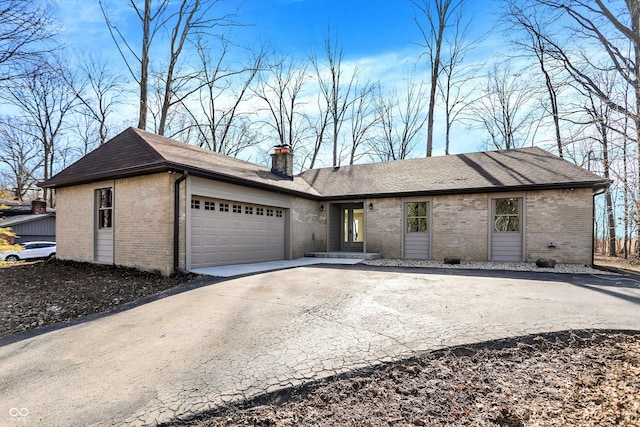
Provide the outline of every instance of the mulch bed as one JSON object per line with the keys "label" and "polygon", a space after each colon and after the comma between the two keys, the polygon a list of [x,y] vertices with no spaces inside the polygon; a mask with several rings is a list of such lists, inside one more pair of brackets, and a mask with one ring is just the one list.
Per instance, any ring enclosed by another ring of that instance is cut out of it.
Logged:
{"label": "mulch bed", "polygon": [[361,375],[292,391],[292,399],[283,404],[268,403],[269,395],[248,403],[241,408],[232,408],[187,422],[170,424],[178,426],[416,426],[636,426],[640,425],[640,333],[575,331],[564,333],[541,335],[434,352],[409,360],[384,366]]}
{"label": "mulch bed", "polygon": [[11,263],[0,262],[0,337],[11,335],[39,327],[76,319],[93,314],[108,312],[125,304],[156,293],[178,287],[196,276],[180,276],[164,277],[158,274],[140,271],[136,269],[57,260]]}

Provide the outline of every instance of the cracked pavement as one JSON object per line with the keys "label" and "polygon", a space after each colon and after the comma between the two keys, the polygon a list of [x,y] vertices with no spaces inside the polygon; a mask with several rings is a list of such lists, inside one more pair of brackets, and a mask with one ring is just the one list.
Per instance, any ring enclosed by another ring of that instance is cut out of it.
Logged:
{"label": "cracked pavement", "polygon": [[536,333],[575,329],[640,329],[640,281],[622,276],[501,272],[485,273],[471,272],[457,273],[418,269],[351,267],[305,267],[244,277],[213,284],[114,314],[26,339],[0,347],[0,425],[84,426],[89,425],[153,425],[318,379],[444,347]]}

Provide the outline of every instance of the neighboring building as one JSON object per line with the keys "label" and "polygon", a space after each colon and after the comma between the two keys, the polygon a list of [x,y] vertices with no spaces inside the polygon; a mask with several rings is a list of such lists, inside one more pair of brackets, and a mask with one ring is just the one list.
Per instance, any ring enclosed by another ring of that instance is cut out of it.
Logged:
{"label": "neighboring building", "polygon": [[15,204],[8,204],[8,209],[4,209],[0,211],[0,228],[11,228],[11,231],[16,234],[14,243],[21,243],[31,241],[56,241],[56,229],[55,210],[46,208],[46,202],[38,200],[29,203]]}
{"label": "neighboring building", "polygon": [[273,169],[214,153],[131,127],[41,185],[57,190],[57,257],[63,259],[131,266],[170,274],[176,270],[209,266],[297,258],[311,252],[335,251],[376,252],[387,258],[438,259],[454,255],[466,260],[533,261],[540,257],[551,257],[562,263],[591,264],[592,254],[593,194],[609,185],[607,180],[536,147],[520,149],[314,169],[292,177],[292,154],[287,147],[278,147],[272,156]]}

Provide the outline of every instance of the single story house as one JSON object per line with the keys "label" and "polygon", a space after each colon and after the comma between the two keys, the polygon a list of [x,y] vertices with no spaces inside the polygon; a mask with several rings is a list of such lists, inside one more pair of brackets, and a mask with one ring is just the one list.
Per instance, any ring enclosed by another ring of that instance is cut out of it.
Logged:
{"label": "single story house", "polygon": [[30,241],[56,241],[56,229],[55,210],[46,208],[46,202],[42,200],[35,200],[29,203],[13,204],[7,204],[8,208],[0,211],[0,228],[9,228],[16,236],[13,240],[14,243],[22,243]]}
{"label": "single story house", "polygon": [[310,252],[340,251],[378,253],[387,258],[436,259],[453,256],[468,260],[531,262],[540,257],[551,257],[562,263],[591,264],[592,256],[594,194],[607,187],[609,181],[537,147],[314,169],[292,176],[293,152],[287,147],[276,147],[271,168],[232,158],[131,127],[42,184],[57,191],[57,256],[62,259],[131,266],[167,274],[199,267],[298,258]]}

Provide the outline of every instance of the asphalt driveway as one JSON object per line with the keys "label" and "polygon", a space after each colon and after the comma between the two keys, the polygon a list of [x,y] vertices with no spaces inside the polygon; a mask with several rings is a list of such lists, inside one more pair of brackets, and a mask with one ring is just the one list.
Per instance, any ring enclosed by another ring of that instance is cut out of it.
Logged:
{"label": "asphalt driveway", "polygon": [[220,405],[316,379],[442,347],[542,332],[586,328],[640,330],[640,285],[637,280],[608,275],[581,275],[530,273],[446,271],[323,266],[283,270],[221,282],[162,299],[122,312],[12,343],[0,347],[0,425],[82,426],[87,425],[143,425],[166,421]]}

